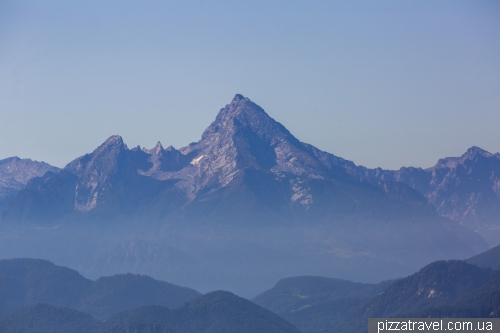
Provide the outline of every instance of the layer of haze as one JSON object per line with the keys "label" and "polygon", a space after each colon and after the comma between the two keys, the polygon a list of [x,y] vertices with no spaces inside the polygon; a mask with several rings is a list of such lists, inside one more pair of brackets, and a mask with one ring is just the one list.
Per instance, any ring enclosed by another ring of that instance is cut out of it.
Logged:
{"label": "layer of haze", "polygon": [[203,131],[214,119],[218,111],[238,92],[249,97],[301,140],[361,165],[394,169],[408,165],[429,167],[442,157],[460,155],[473,144],[494,153],[500,150],[500,1],[192,1],[7,1],[0,2],[0,159],[12,156],[42,160],[60,167],[75,158],[91,151],[111,135],[120,133],[129,147],[140,145],[150,148],[158,141],[179,148],[199,139]]}

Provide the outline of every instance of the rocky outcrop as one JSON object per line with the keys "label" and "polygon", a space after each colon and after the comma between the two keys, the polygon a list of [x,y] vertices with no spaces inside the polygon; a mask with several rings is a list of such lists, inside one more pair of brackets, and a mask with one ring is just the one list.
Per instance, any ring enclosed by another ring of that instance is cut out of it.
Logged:
{"label": "rocky outcrop", "polygon": [[477,147],[470,147],[461,157],[450,157],[439,160],[435,166],[426,169],[409,167],[394,171],[378,169],[364,170],[369,177],[376,180],[396,181],[404,183],[421,193],[435,206],[438,213],[453,220],[462,225],[482,233],[485,237],[490,238],[495,233],[496,237],[491,238],[492,245],[500,241],[500,233],[494,231],[500,227],[500,153],[493,154]]}
{"label": "rocky outcrop", "polygon": [[12,200],[19,191],[25,187],[29,180],[33,178],[42,176],[47,172],[58,172],[59,169],[44,162],[40,162],[29,159],[21,159],[17,157],[11,157],[0,161],[0,210]]}

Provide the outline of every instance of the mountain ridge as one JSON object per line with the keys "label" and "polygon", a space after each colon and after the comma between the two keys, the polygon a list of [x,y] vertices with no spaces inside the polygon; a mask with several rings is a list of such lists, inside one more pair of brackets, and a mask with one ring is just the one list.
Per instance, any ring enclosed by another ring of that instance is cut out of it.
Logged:
{"label": "mountain ridge", "polygon": [[473,145],[459,157],[450,157],[439,159],[436,165],[426,169],[410,167],[404,167],[396,171],[377,169],[365,169],[366,176],[374,180],[388,180],[401,182],[406,184],[424,195],[429,202],[434,206],[439,214],[480,233],[489,243],[491,247],[500,243],[500,232],[498,228],[500,224],[500,153],[493,154]]}
{"label": "mountain ridge", "polygon": [[[207,195],[243,185],[248,170],[259,178],[269,178],[269,184],[274,183],[279,196],[288,196],[288,203],[283,201],[278,211],[309,209],[314,205],[316,195],[309,186],[301,186],[304,180],[326,181],[338,188],[337,183],[354,188],[346,190],[355,193],[359,187],[370,193],[382,198],[388,195],[401,201],[419,205],[421,211],[425,203],[413,189],[400,189],[405,185],[391,186],[382,180],[375,182],[362,178],[355,164],[299,141],[282,125],[270,117],[262,108],[241,95],[236,95],[231,102],[219,112],[215,120],[204,132],[200,141],[178,150],[172,147],[164,149],[160,142],[152,149],[128,148],[119,135],[113,135],[91,153],[78,158],[67,164],[63,170],[76,177],[76,183],[64,182],[68,188],[66,198],[73,198],[73,212],[87,213],[108,205],[112,211],[135,209],[140,201],[151,199],[167,188],[176,193],[183,192],[184,202],[178,208],[187,207],[198,198],[203,201]],[[11,206],[30,204],[37,201],[36,196],[29,201],[25,199],[16,201]],[[16,219],[11,210],[8,206],[6,215],[11,219]],[[54,179],[60,178],[59,174],[53,174]],[[287,218],[297,213],[288,213]]]}
{"label": "mountain ridge", "polygon": [[[6,253],[34,256],[40,252],[30,243],[39,244],[49,259],[98,275],[130,271],[141,274],[143,268],[159,278],[177,281],[190,281],[197,289],[206,291],[229,286],[242,295],[254,295],[261,287],[285,276],[302,275],[324,275],[373,282],[406,274],[428,262],[440,259],[464,259],[485,250],[488,246],[477,233],[439,215],[425,197],[411,186],[387,177],[375,176],[362,167],[299,140],[250,99],[237,95],[217,115],[198,141],[180,149],[158,143],[151,149],[137,147],[129,149],[119,135],[112,136],[92,152],[70,162],[59,172],[31,179],[1,213],[1,226],[13,230],[12,236],[1,234],[5,241],[0,244]],[[189,263],[174,264],[175,270],[134,264],[119,244],[130,237],[159,245],[154,261],[189,258]],[[78,238],[79,233],[85,234],[102,250],[109,244],[106,261],[95,255],[96,248]],[[13,240],[17,229],[27,233],[25,246]],[[74,255],[58,253],[56,244],[69,244]],[[253,275],[243,283],[239,278]],[[43,242],[50,242],[51,253]],[[250,272],[262,272],[260,277]]]}

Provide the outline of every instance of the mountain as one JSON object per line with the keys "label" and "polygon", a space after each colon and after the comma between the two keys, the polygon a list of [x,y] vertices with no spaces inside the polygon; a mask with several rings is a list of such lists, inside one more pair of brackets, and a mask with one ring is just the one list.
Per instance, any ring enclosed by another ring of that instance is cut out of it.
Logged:
{"label": "mountain", "polygon": [[374,184],[360,178],[353,163],[319,150],[298,140],[282,125],[267,115],[264,110],[243,96],[237,94],[232,102],[220,111],[215,121],[205,130],[200,141],[178,150],[171,147],[164,149],[159,142],[154,149],[128,149],[119,135],[112,136],[94,151],[71,162],[60,173],[30,182],[11,204],[4,215],[4,220],[42,222],[41,216],[47,216],[46,223],[70,215],[84,215],[109,219],[125,216],[135,212],[140,216],[153,210],[157,212],[155,219],[197,221],[232,224],[237,223],[287,224],[299,220],[326,220],[347,214],[365,217],[398,218],[419,215],[427,217],[435,214],[420,194],[401,184],[379,182]]}
{"label": "mountain", "polygon": [[0,261],[0,319],[19,309],[39,303],[45,303],[57,306],[66,307],[86,312],[98,319],[106,318],[116,313],[146,305],[158,305],[167,306],[172,308],[181,306],[186,302],[201,295],[193,289],[178,286],[162,281],[158,281],[146,276],[127,274],[101,278],[96,281],[86,279],[77,272],[71,269],[55,265],[49,261],[36,259],[12,259]]}
{"label": "mountain", "polygon": [[[0,252],[37,257],[41,247],[48,258],[97,276],[126,272],[143,273],[142,268],[156,277],[183,284],[187,282],[198,290],[228,289],[250,298],[284,277],[306,275],[330,276],[366,282],[375,282],[408,274],[429,262],[441,259],[464,259],[487,249],[487,244],[474,232],[438,215],[435,208],[417,190],[399,181],[370,178],[362,167],[300,141],[256,104],[241,95],[236,95],[231,102],[219,111],[215,120],[204,132],[199,141],[179,149],[165,148],[159,143],[152,149],[128,148],[121,137],[114,135],[93,151],[69,163],[59,172],[31,179],[2,212],[1,225],[15,229],[11,234],[0,234]],[[145,266],[135,265],[130,258],[128,249],[120,246],[131,237],[158,246],[152,255],[160,263],[185,259],[189,264]],[[64,259],[56,247],[71,244]],[[98,245],[82,240],[81,234],[89,235]],[[17,241],[17,230],[23,233],[22,242]],[[95,250],[107,247],[97,255]]]}
{"label": "mountain", "polygon": [[20,190],[24,188],[28,181],[36,177],[41,177],[47,172],[57,173],[59,169],[44,162],[33,161],[30,159],[21,159],[17,157],[12,157],[6,159],[0,160],[0,211],[11,201]]}
{"label": "mountain", "polygon": [[466,260],[467,263],[479,266],[480,267],[488,267],[498,271],[500,271],[500,244],[499,246],[494,247],[489,250],[472,257]]}
{"label": "mountain", "polygon": [[470,292],[460,297],[451,304],[447,304],[443,306],[428,308],[416,313],[410,313],[405,315],[405,317],[414,317],[443,318],[447,317],[454,318],[500,318],[500,277],[497,277],[477,289]]}
{"label": "mountain", "polygon": [[161,306],[147,306],[120,313],[105,321],[97,321],[89,315],[76,310],[44,304],[37,304],[23,309],[0,321],[0,332],[5,333],[23,332],[30,333],[63,333],[67,332],[96,333],[203,333],[229,332],[254,333],[258,332],[279,333],[301,333],[296,328],[278,316],[267,310],[263,309],[249,301],[224,291],[217,291],[196,298],[180,308],[172,310]]}
{"label": "mountain", "polygon": [[186,302],[199,296],[201,294],[191,288],[180,287],[163,281],[159,281],[147,276],[128,274],[122,274],[109,277],[102,277],[92,283],[80,300],[78,310],[91,314],[95,319],[104,319],[116,313],[142,306],[149,305],[159,305],[174,308],[181,306]]}
{"label": "mountain", "polygon": [[388,281],[377,284],[366,284],[338,279],[310,276],[282,279],[271,289],[255,297],[252,301],[257,304],[279,315],[297,327],[303,332],[319,332],[338,325],[351,315],[356,309],[387,288],[394,281]]}
{"label": "mountain", "polygon": [[26,306],[42,302],[62,306],[76,308],[85,291],[93,282],[85,278],[72,269],[55,265],[49,261],[36,259],[10,259],[10,260],[0,260],[0,296],[0,319],[11,313]]}
{"label": "mountain", "polygon": [[404,183],[421,193],[435,206],[438,213],[480,233],[491,245],[497,245],[500,241],[500,198],[500,153],[493,154],[477,147],[472,147],[459,157],[450,157],[439,160],[435,166],[426,169],[410,167],[404,167],[396,171],[377,169],[366,169],[365,171],[369,178],[376,180],[395,181]]}
{"label": "mountain", "polygon": [[140,321],[164,325],[186,333],[199,333],[234,332],[248,333],[259,332],[277,333],[282,332],[299,333],[300,331],[280,317],[258,306],[247,300],[225,291],[215,291],[197,298],[187,303],[181,308],[170,310],[163,307],[154,306],[140,308],[119,314],[109,319],[107,325],[123,324]]}
{"label": "mountain", "polygon": [[97,333],[99,327],[99,323],[89,315],[72,309],[44,304],[37,304],[30,307],[24,308],[11,315],[0,322],[0,333],[15,333],[19,332],[32,333],[65,333],[69,332],[80,333]]}
{"label": "mountain", "polygon": [[[350,318],[336,328],[331,328],[331,332],[361,332],[366,331],[366,322],[368,318],[407,317],[413,317],[430,313],[435,309],[444,308],[454,308],[471,305],[471,295],[479,295],[484,298],[491,296],[488,285],[493,281],[496,286],[500,272],[494,271],[488,268],[482,268],[459,261],[454,260],[434,262],[426,266],[414,274],[396,281],[381,293],[353,312]],[[487,288],[480,293],[477,292],[483,287]]]}

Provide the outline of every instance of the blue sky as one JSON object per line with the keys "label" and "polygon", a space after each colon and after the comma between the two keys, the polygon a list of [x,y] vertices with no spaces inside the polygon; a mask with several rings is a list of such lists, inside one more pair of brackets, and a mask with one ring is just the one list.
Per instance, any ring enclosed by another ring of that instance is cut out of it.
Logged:
{"label": "blue sky", "polygon": [[473,144],[494,153],[500,151],[500,1],[385,1],[13,1],[0,1],[0,159],[15,155],[44,161],[61,167],[73,159],[91,151],[111,135],[120,133],[129,147],[140,145],[150,148],[158,141],[179,148],[199,139],[203,131],[215,118],[218,111],[238,92],[250,98],[286,127],[300,140],[362,165],[395,169],[404,166],[430,167],[441,157],[460,155]]}

